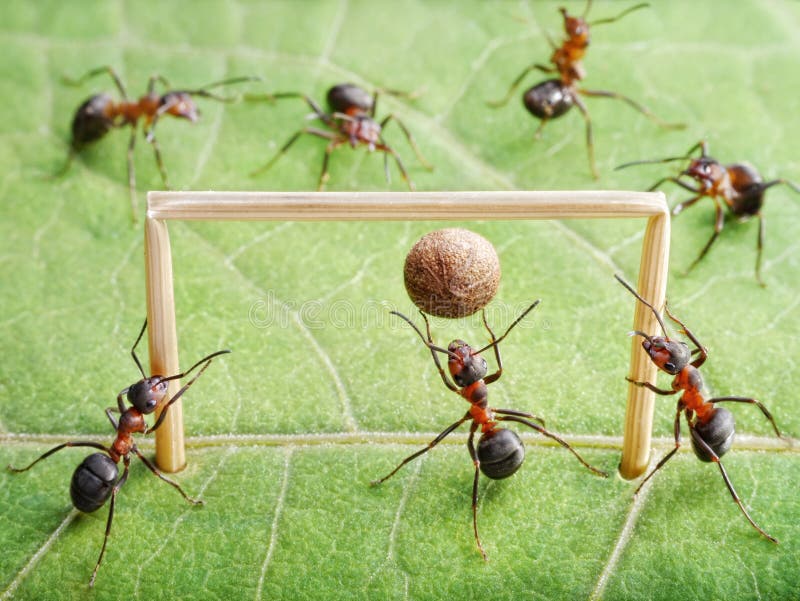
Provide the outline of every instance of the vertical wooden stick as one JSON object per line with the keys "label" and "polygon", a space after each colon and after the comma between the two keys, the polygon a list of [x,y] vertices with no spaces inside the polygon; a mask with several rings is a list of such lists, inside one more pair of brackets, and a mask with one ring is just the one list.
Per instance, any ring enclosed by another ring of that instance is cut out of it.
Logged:
{"label": "vertical wooden stick", "polygon": [[[171,249],[166,221],[148,217],[145,222],[145,251],[147,310],[150,369],[152,374],[169,375],[180,373],[175,313]],[[175,472],[185,468],[184,434],[181,399],[169,407],[169,413],[156,433],[156,463],[163,472]],[[168,399],[180,389],[180,381],[172,380],[169,387]]]}
{"label": "vertical wooden stick", "polygon": [[[632,479],[642,474],[649,464],[655,397],[653,391],[629,383],[625,422],[622,454],[619,471],[623,478]],[[663,305],[666,293],[670,230],[670,217],[664,202],[665,212],[649,218],[643,241],[638,286],[638,293],[658,308]],[[654,381],[657,369],[642,348],[640,337],[632,337],[630,377],[638,381]],[[636,301],[633,329],[646,332],[658,332],[660,327],[652,312],[641,303]]]}

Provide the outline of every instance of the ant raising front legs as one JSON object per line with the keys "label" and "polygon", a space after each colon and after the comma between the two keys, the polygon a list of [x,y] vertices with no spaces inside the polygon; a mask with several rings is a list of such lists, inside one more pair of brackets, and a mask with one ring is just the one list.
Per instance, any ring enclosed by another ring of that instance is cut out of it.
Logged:
{"label": "ant raising front legs", "polygon": [[612,23],[632,12],[648,6],[648,3],[640,3],[625,10],[613,17],[601,19],[590,22],[586,20],[592,1],[588,0],[583,13],[580,17],[570,15],[564,7],[560,9],[564,22],[565,39],[559,47],[548,36],[548,40],[553,50],[549,65],[534,63],[525,68],[513,82],[505,96],[500,100],[486,102],[491,107],[498,108],[505,105],[528,74],[535,70],[559,76],[541,82],[528,89],[523,95],[523,104],[529,112],[541,121],[534,135],[539,138],[546,123],[567,113],[573,106],[577,106],[586,123],[586,142],[590,169],[595,179],[599,177],[595,161],[592,125],[588,110],[580,96],[611,98],[621,100],[663,128],[683,129],[686,125],[666,123],[653,114],[650,110],[630,98],[619,93],[602,90],[590,90],[578,87],[578,83],[585,78],[586,73],[582,61],[590,42],[590,26]]}
{"label": "ant raising front legs", "polygon": [[[508,409],[497,409],[489,406],[487,385],[497,381],[501,376],[503,369],[500,357],[499,344],[520,321],[539,304],[538,299],[522,313],[515,320],[499,338],[495,336],[483,312],[483,323],[490,336],[490,343],[477,351],[462,340],[454,340],[445,348],[437,346],[433,341],[428,320],[424,313],[420,312],[425,322],[426,335],[407,317],[396,311],[391,312],[407,322],[419,336],[431,353],[433,360],[445,386],[465,399],[471,405],[465,415],[445,429],[424,448],[407,457],[387,475],[372,482],[373,486],[378,485],[390,478],[409,462],[429,451],[465,422],[471,421],[467,445],[474,467],[474,475],[472,491],[472,510],[474,537],[478,548],[484,560],[489,560],[479,537],[477,519],[478,485],[480,472],[492,479],[502,479],[513,475],[523,463],[525,455],[523,443],[514,431],[504,428],[498,423],[508,421],[520,423],[555,441],[573,453],[583,466],[600,476],[607,477],[606,473],[590,465],[565,441],[555,434],[545,429],[543,420],[529,413]],[[498,370],[487,376],[487,363],[480,353],[493,348]],[[440,362],[439,353],[447,356],[450,378],[445,372]],[[475,435],[479,428],[481,434],[476,448],[474,441]]]}
{"label": "ant raising front legs", "polygon": [[117,101],[110,94],[102,93],[91,96],[78,107],[72,121],[70,148],[67,161],[56,177],[66,172],[75,156],[88,145],[104,137],[110,130],[131,126],[127,155],[127,166],[132,215],[134,222],[137,214],[136,187],[133,157],[139,119],[144,121],[143,131],[145,138],[153,147],[156,163],[166,188],[170,188],[166,171],[155,134],[155,128],[159,119],[165,115],[197,122],[200,114],[193,97],[202,97],[224,102],[233,102],[239,97],[226,97],[211,93],[211,89],[223,86],[258,79],[251,77],[237,77],[215,82],[194,90],[168,90],[160,94],[154,91],[157,83],[170,87],[165,78],[156,75],[150,77],[145,95],[135,100],[129,100],[125,87],[116,71],[108,65],[91,70],[77,80],[65,79],[66,84],[77,86],[98,75],[107,74],[112,78],[121,98]]}
{"label": "ant raising front legs", "polygon": [[691,351],[685,342],[669,339],[664,322],[658,311],[619,276],[615,275],[616,279],[643,304],[650,308],[661,326],[664,336],[652,336],[638,330],[630,334],[643,337],[642,347],[656,366],[662,371],[674,376],[670,390],[661,389],[649,382],[640,382],[625,378],[636,386],[644,387],[660,395],[672,395],[680,393],[674,424],[675,447],[662,458],[651,472],[644,478],[634,494],[638,493],[647,481],[672,458],[681,446],[680,417],[684,416],[689,429],[693,451],[700,461],[716,463],[732,498],[751,525],[763,536],[773,543],[779,542],[756,524],[743,505],[721,461],[721,457],[731,448],[734,439],[735,425],[732,413],[718,404],[726,401],[756,405],[770,423],[778,437],[783,438],[773,417],[762,403],[753,398],[734,396],[706,398],[703,389],[703,381],[699,369],[707,359],[707,350],[690,330],[665,307],[666,313],[695,346]]}
{"label": "ant raising front legs", "polygon": [[[106,414],[116,433],[115,439],[109,447],[93,441],[69,441],[54,447],[23,468],[7,467],[12,472],[25,472],[41,461],[66,447],[90,447],[101,451],[87,456],[74,472],[71,480],[70,493],[73,505],[82,512],[91,513],[103,506],[110,497],[110,503],[103,544],[89,583],[93,586],[105,552],[111,528],[117,494],[128,478],[131,453],[135,454],[153,474],[176,489],[186,501],[196,506],[203,502],[189,497],[178,483],[163,475],[156,467],[136,446],[132,435],[136,433],[148,434],[158,429],[167,415],[169,407],[179,399],[207,368],[215,357],[231,352],[227,350],[220,350],[205,357],[184,372],[169,376],[154,375],[146,376],[135,351],[147,325],[146,320],[131,350],[131,354],[142,376],[140,380],[120,392],[117,397],[117,407],[107,408]],[[196,375],[190,380],[170,399],[166,400],[169,382],[185,377],[202,365]],[[147,427],[143,416],[153,413],[160,404],[162,409],[153,426]],[[118,464],[123,461],[123,474],[119,475]],[[119,419],[115,418],[114,413],[120,413]],[[126,406],[124,396],[131,406]]]}
{"label": "ant raising front legs", "polygon": [[416,189],[400,157],[395,150],[384,141],[383,136],[384,129],[392,121],[397,123],[423,167],[429,170],[434,169],[423,157],[411,133],[399,118],[393,114],[389,114],[378,123],[375,119],[377,103],[379,92],[410,98],[414,95],[390,90],[376,90],[372,95],[354,84],[344,83],[328,89],[327,100],[331,113],[324,112],[316,102],[307,95],[296,92],[289,92],[247,97],[252,100],[272,100],[286,98],[301,98],[313,111],[313,117],[321,121],[327,129],[310,126],[304,127],[291,136],[274,157],[261,167],[252,172],[250,176],[255,176],[268,170],[302,135],[307,134],[328,140],[318,183],[318,192],[323,190],[329,178],[328,166],[331,153],[338,148],[348,143],[353,149],[360,145],[366,146],[370,152],[377,150],[384,153],[384,169],[387,182],[390,181],[387,156],[391,155],[410,190]]}
{"label": "ant raising front legs", "polygon": [[[673,216],[677,216],[685,209],[690,207],[704,197],[708,197],[713,201],[715,208],[715,219],[714,232],[697,257],[688,268],[686,273],[690,272],[706,255],[724,227],[723,203],[732,216],[744,221],[757,216],[759,223],[755,271],[755,277],[760,285],[764,286],[760,271],[765,232],[765,224],[762,209],[766,190],[778,184],[785,184],[800,194],[800,186],[784,179],[776,179],[764,182],[759,172],[752,166],[746,163],[723,164],[708,155],[708,147],[704,140],[695,145],[683,156],[660,159],[636,161],[620,165],[617,169],[644,164],[664,163],[676,161],[688,161],[688,166],[675,177],[663,177],[648,189],[653,191],[666,182],[671,182],[692,193],[692,197],[676,205],[672,211]],[[680,178],[685,176],[695,181],[695,185]],[[700,150],[700,156],[695,158],[691,155]]]}

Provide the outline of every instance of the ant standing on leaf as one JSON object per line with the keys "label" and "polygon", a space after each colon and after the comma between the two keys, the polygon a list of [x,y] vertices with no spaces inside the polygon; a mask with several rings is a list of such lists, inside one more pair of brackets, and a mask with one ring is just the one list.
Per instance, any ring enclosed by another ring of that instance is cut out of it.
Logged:
{"label": "ant standing on leaf", "polygon": [[[708,147],[704,140],[694,146],[683,156],[660,159],[636,161],[620,165],[617,169],[637,165],[663,163],[678,161],[689,161],[688,167],[676,177],[664,177],[651,186],[648,190],[653,191],[666,182],[671,182],[693,193],[692,197],[676,205],[672,211],[673,216],[680,214],[683,210],[690,207],[704,197],[710,197],[714,204],[716,217],[713,234],[686,272],[687,274],[704,258],[724,227],[724,215],[721,200],[730,212],[741,221],[746,221],[753,217],[757,217],[759,222],[755,274],[756,279],[761,286],[765,286],[760,274],[762,253],[765,233],[765,222],[761,211],[766,190],[778,184],[785,184],[800,194],[800,187],[792,182],[784,179],[777,179],[764,182],[758,171],[752,166],[746,163],[723,164],[708,155]],[[681,180],[683,176],[691,178],[696,186]],[[692,156],[698,149],[701,155],[696,158]]]}
{"label": "ant standing on leaf", "polygon": [[548,37],[548,41],[553,49],[549,65],[534,63],[525,68],[513,82],[504,98],[486,103],[491,107],[498,108],[506,105],[518,87],[531,71],[536,70],[549,74],[558,74],[557,78],[545,80],[528,89],[523,96],[523,102],[527,110],[541,121],[534,137],[539,138],[546,123],[567,113],[573,106],[577,106],[586,122],[586,143],[590,168],[594,179],[599,177],[595,161],[592,126],[588,110],[580,96],[603,97],[621,100],[663,128],[680,129],[685,127],[683,123],[673,124],[664,122],[645,107],[630,98],[619,93],[602,90],[590,90],[576,86],[586,75],[582,61],[590,42],[590,26],[615,22],[633,11],[650,6],[646,3],[640,3],[625,10],[613,17],[588,22],[586,18],[591,7],[591,0],[587,0],[583,14],[579,17],[570,15],[565,8],[559,9],[564,19],[565,39],[559,47]]}
{"label": "ant standing on leaf", "polygon": [[[109,446],[90,441],[72,441],[63,443],[46,452],[24,468],[7,467],[11,471],[17,473],[27,471],[40,461],[65,448],[74,447],[89,447],[102,451],[87,456],[74,472],[71,480],[70,493],[73,505],[82,512],[91,513],[103,506],[107,500],[111,498],[103,544],[88,586],[93,586],[104,555],[113,519],[116,495],[128,478],[131,453],[135,454],[153,474],[176,489],[189,504],[198,505],[203,501],[190,498],[178,483],[163,475],[139,450],[131,436],[136,433],[148,434],[158,429],[166,417],[169,407],[179,399],[207,368],[215,357],[231,352],[227,350],[220,350],[205,357],[184,372],[167,377],[159,375],[146,376],[135,351],[147,325],[146,320],[131,350],[131,354],[142,376],[141,380],[122,390],[117,397],[117,407],[107,408],[105,412],[116,433],[115,441]],[[169,382],[186,376],[201,365],[199,372],[165,403]],[[160,404],[163,408],[152,427],[147,427],[143,416],[153,413]],[[121,477],[117,465],[122,460],[124,467]],[[120,413],[120,418],[116,419],[112,413]],[[123,395],[131,406],[126,407]]]}
{"label": "ant standing on leaf", "polygon": [[[574,454],[583,466],[600,476],[607,477],[606,473],[590,465],[563,439],[545,429],[543,420],[529,413],[508,409],[497,409],[489,406],[487,385],[499,379],[503,370],[498,345],[520,321],[539,304],[538,299],[521,314],[516,319],[499,338],[495,337],[483,314],[483,323],[490,336],[490,343],[477,351],[461,339],[452,341],[446,349],[435,345],[432,339],[429,323],[424,313],[420,312],[425,322],[427,336],[407,317],[395,311],[390,312],[405,321],[414,329],[430,352],[444,384],[471,404],[464,416],[449,426],[424,448],[407,457],[387,475],[372,482],[373,486],[381,484],[400,470],[406,464],[430,450],[465,422],[471,421],[467,445],[474,467],[474,476],[472,492],[472,507],[474,538],[485,561],[489,559],[479,538],[477,520],[478,484],[480,472],[492,479],[502,479],[513,475],[523,463],[525,455],[523,443],[515,432],[499,426],[499,422],[510,421],[520,423],[554,440]],[[490,348],[494,349],[497,371],[487,376],[487,362],[480,354]],[[441,364],[437,352],[448,356],[449,379]],[[476,449],[474,437],[479,428],[481,434]]]}
{"label": "ant standing on leaf", "polygon": [[327,129],[310,126],[304,127],[291,136],[274,157],[261,167],[252,172],[251,177],[267,171],[303,134],[309,134],[329,141],[325,151],[318,186],[318,192],[323,190],[329,178],[328,166],[331,153],[342,145],[349,144],[353,149],[362,144],[371,152],[378,150],[384,153],[384,169],[387,182],[389,182],[388,156],[391,155],[410,190],[416,190],[400,157],[395,150],[383,140],[383,130],[392,121],[396,122],[408,141],[417,158],[426,170],[434,169],[422,156],[411,133],[399,118],[393,114],[389,114],[379,122],[375,120],[377,101],[380,92],[411,99],[416,95],[386,89],[376,90],[372,95],[354,84],[344,83],[328,89],[327,100],[331,113],[325,113],[314,100],[302,93],[290,92],[262,95],[247,95],[248,100],[273,100],[285,98],[301,98],[313,111],[312,117],[320,120]]}
{"label": "ant standing on leaf", "polygon": [[686,335],[696,348],[691,351],[685,342],[669,339],[664,322],[658,311],[619,276],[615,275],[616,279],[642,303],[652,310],[663,331],[664,336],[652,336],[640,331],[630,332],[643,338],[642,347],[659,369],[675,377],[669,390],[659,388],[649,382],[639,382],[626,377],[628,381],[639,387],[644,387],[660,395],[673,395],[680,392],[674,424],[675,447],[661,459],[653,470],[644,478],[634,494],[638,494],[646,482],[673,457],[681,445],[680,417],[683,413],[689,428],[693,451],[700,461],[716,463],[732,498],[751,525],[763,536],[773,543],[779,542],[756,524],[743,505],[721,461],[721,457],[731,448],[736,430],[732,413],[716,404],[724,402],[736,402],[756,405],[771,424],[777,436],[783,438],[773,417],[762,403],[752,398],[733,396],[706,398],[703,391],[703,381],[699,369],[707,359],[707,349],[703,347],[693,333],[665,307],[666,315],[680,327],[680,332]]}
{"label": "ant standing on leaf", "polygon": [[77,86],[98,75],[107,74],[111,77],[122,99],[117,100],[105,93],[93,95],[81,104],[76,111],[72,123],[69,155],[65,164],[54,177],[62,175],[68,170],[74,158],[86,146],[104,137],[109,131],[130,126],[131,130],[127,155],[127,162],[132,218],[135,222],[137,213],[135,174],[133,156],[139,119],[144,121],[143,134],[153,148],[157,165],[166,188],[170,188],[166,171],[155,134],[155,128],[159,119],[165,115],[196,122],[199,118],[199,113],[193,97],[202,97],[224,102],[234,102],[240,97],[225,97],[210,92],[212,88],[259,79],[252,77],[235,77],[212,83],[194,90],[169,90],[161,94],[156,93],[155,88],[157,83],[170,87],[165,78],[156,75],[149,78],[146,94],[135,100],[130,100],[121,79],[111,66],[103,66],[92,70],[76,80],[64,78],[65,84]]}

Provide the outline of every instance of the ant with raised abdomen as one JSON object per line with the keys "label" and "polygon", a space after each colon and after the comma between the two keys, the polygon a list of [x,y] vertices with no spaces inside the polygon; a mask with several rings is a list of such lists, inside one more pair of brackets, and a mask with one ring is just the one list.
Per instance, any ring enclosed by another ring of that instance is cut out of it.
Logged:
{"label": "ant with raised abdomen", "polygon": [[[406,464],[430,450],[464,423],[471,420],[467,445],[474,467],[474,476],[472,492],[472,508],[474,537],[484,560],[489,560],[479,538],[477,520],[478,482],[480,472],[492,479],[502,479],[513,475],[523,463],[525,455],[524,445],[515,432],[500,426],[499,422],[510,421],[520,423],[555,441],[570,451],[586,468],[603,477],[607,477],[607,473],[589,465],[566,441],[544,428],[544,420],[529,413],[515,410],[489,407],[487,385],[499,379],[503,371],[499,348],[499,344],[520,321],[540,303],[538,299],[521,313],[499,338],[495,336],[483,312],[483,323],[490,336],[490,343],[477,351],[461,339],[452,341],[446,349],[436,345],[433,341],[428,320],[424,313],[420,312],[425,322],[427,337],[407,316],[395,311],[390,312],[408,323],[419,336],[430,351],[437,369],[445,385],[471,404],[466,414],[443,431],[424,448],[407,457],[387,475],[372,482],[373,486],[381,484],[400,470]],[[497,370],[488,376],[487,362],[480,354],[490,348],[494,348]],[[436,353],[447,355],[450,379],[446,374]],[[480,427],[481,434],[476,448],[473,438]]]}
{"label": "ant with raised abdomen", "polygon": [[313,111],[312,116],[320,120],[329,130],[308,126],[297,131],[266,164],[252,172],[251,177],[267,171],[304,133],[328,140],[318,184],[318,192],[323,190],[329,178],[328,165],[331,153],[339,147],[348,144],[353,148],[364,144],[370,152],[378,150],[384,153],[384,169],[387,182],[390,181],[388,165],[388,154],[393,157],[404,180],[412,192],[415,188],[400,157],[395,150],[384,141],[382,135],[387,124],[392,120],[397,123],[423,167],[429,170],[434,169],[423,157],[411,133],[399,118],[391,112],[378,123],[375,118],[378,97],[380,92],[412,99],[413,94],[383,89],[377,90],[371,95],[363,89],[353,84],[346,83],[334,86],[328,90],[327,100],[331,113],[324,112],[316,102],[304,93],[290,92],[261,95],[248,95],[247,100],[272,100],[286,98],[302,98]]}
{"label": "ant with raised abdomen", "polygon": [[[693,193],[692,197],[675,205],[671,215],[676,216],[704,197],[710,197],[715,207],[715,219],[714,232],[699,254],[686,271],[687,274],[704,258],[724,227],[724,215],[720,199],[730,213],[741,221],[745,221],[757,216],[759,223],[755,272],[756,280],[761,286],[765,286],[760,273],[765,233],[765,224],[762,210],[766,189],[779,184],[785,184],[800,194],[800,186],[788,180],[776,179],[764,182],[759,172],[752,166],[746,163],[723,164],[708,155],[708,147],[706,141],[699,141],[684,156],[659,159],[635,161],[620,165],[617,169],[637,165],[663,163],[678,161],[689,161],[687,168],[680,172],[678,176],[664,177],[651,186],[648,190],[653,191],[666,182],[671,182]],[[683,175],[697,182],[694,186],[682,180]],[[700,156],[696,158],[691,155],[700,150]]]}
{"label": "ant with raised abdomen", "polygon": [[546,123],[565,114],[574,106],[578,107],[586,123],[586,143],[591,172],[595,179],[599,177],[595,161],[592,125],[588,110],[579,96],[603,97],[621,100],[663,128],[681,129],[686,126],[681,123],[666,123],[641,104],[620,93],[602,90],[590,90],[576,86],[586,75],[582,61],[590,42],[590,26],[615,22],[630,13],[650,5],[643,3],[635,5],[615,16],[590,22],[586,20],[592,1],[588,0],[583,13],[580,17],[570,15],[564,7],[559,9],[564,19],[565,39],[559,47],[548,37],[548,41],[553,49],[550,59],[551,66],[535,63],[526,67],[512,83],[506,95],[500,100],[486,102],[490,107],[497,108],[506,105],[518,87],[530,72],[536,70],[549,74],[558,74],[557,78],[545,80],[528,89],[523,96],[523,102],[527,110],[541,121],[534,135],[539,138]]}
{"label": "ant with raised abdomen", "polygon": [[697,347],[691,350],[685,342],[669,339],[664,322],[658,311],[619,276],[615,275],[616,279],[643,304],[651,309],[663,332],[664,336],[652,336],[640,331],[630,332],[643,338],[642,347],[656,366],[666,373],[674,376],[670,390],[661,389],[649,382],[639,382],[626,377],[628,381],[637,386],[646,388],[660,395],[682,394],[678,401],[674,425],[675,447],[662,458],[651,472],[644,478],[634,494],[638,494],[646,482],[673,457],[681,445],[680,417],[684,416],[690,431],[692,448],[695,454],[702,462],[715,462],[734,501],[751,525],[763,536],[774,543],[779,542],[756,524],[743,505],[721,461],[721,457],[731,448],[734,439],[735,425],[732,413],[716,404],[724,402],[736,402],[756,405],[770,423],[778,437],[783,438],[773,417],[766,407],[759,401],[750,397],[729,396],[706,398],[703,389],[703,381],[699,369],[707,359],[708,351],[690,330],[665,307],[666,315],[680,327],[680,331]]}
{"label": "ant with raised abdomen", "polygon": [[132,214],[132,219],[136,221],[137,210],[136,195],[136,186],[133,155],[137,134],[137,128],[140,118],[144,121],[143,131],[145,138],[153,147],[156,162],[165,188],[170,188],[166,171],[155,134],[155,128],[159,119],[166,115],[197,122],[200,114],[192,97],[202,97],[224,102],[235,102],[239,97],[226,97],[211,93],[210,89],[235,83],[258,80],[254,77],[236,77],[215,82],[194,90],[169,90],[161,94],[155,92],[157,82],[169,88],[166,78],[156,75],[149,77],[146,94],[135,100],[130,100],[120,77],[111,66],[102,66],[92,70],[76,80],[64,78],[64,82],[77,87],[92,77],[106,73],[111,77],[121,97],[119,101],[105,93],[93,95],[82,103],[76,111],[72,122],[69,154],[66,163],[54,176],[59,177],[68,170],[74,158],[85,146],[102,138],[111,130],[131,126],[127,155],[127,165]]}
{"label": "ant with raised abdomen", "polygon": [[[103,544],[89,583],[93,586],[106,549],[114,513],[116,495],[128,478],[131,453],[135,454],[153,474],[176,489],[189,504],[198,505],[203,502],[189,497],[178,483],[165,476],[139,450],[131,436],[136,433],[148,434],[158,429],[166,417],[168,410],[203,373],[215,357],[231,352],[227,350],[220,350],[205,357],[184,372],[170,376],[153,375],[147,377],[135,351],[147,325],[146,320],[131,350],[131,354],[142,376],[141,380],[122,390],[117,397],[117,407],[107,408],[105,412],[116,433],[116,437],[110,447],[91,441],[72,441],[63,443],[51,449],[23,468],[7,467],[11,471],[17,473],[27,471],[40,461],[65,448],[74,447],[89,447],[102,451],[87,456],[74,472],[71,480],[70,493],[73,505],[82,512],[91,513],[103,506],[110,497],[110,503]],[[160,413],[153,426],[147,427],[143,416],[153,413],[165,399],[170,381],[180,379],[191,373],[202,364],[196,375],[181,388],[174,396],[164,403]],[[117,465],[121,460],[125,466],[120,477]],[[120,418],[116,419],[112,413],[120,413]],[[126,407],[123,395],[131,406]]]}

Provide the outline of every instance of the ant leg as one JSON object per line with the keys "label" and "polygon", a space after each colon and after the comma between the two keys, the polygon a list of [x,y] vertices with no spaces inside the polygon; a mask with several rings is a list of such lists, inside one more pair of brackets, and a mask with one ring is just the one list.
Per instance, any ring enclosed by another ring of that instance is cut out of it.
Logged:
{"label": "ant leg", "polygon": [[591,119],[587,108],[577,95],[573,94],[572,96],[576,106],[578,107],[586,123],[586,142],[590,168],[594,179],[599,179],[599,175],[596,167],[594,150],[592,126]]}
{"label": "ant leg", "polygon": [[706,361],[708,354],[707,349],[702,345],[694,334],[687,327],[682,321],[674,316],[669,309],[668,305],[665,302],[665,311],[671,320],[676,323],[681,327],[680,331],[686,335],[697,347],[692,353],[693,354],[700,353],[700,356],[690,363],[695,367],[698,368]]}
{"label": "ant leg", "polygon": [[388,145],[384,143],[375,144],[375,148],[389,154],[394,158],[402,177],[406,182],[410,191],[415,191],[415,186],[413,182],[410,178],[399,155]]}
{"label": "ant leg", "polygon": [[323,121],[327,125],[332,125],[333,121],[332,117],[324,112],[315,101],[305,94],[297,92],[283,92],[272,94],[244,94],[243,98],[248,101],[261,101],[265,100],[271,103],[278,99],[293,98],[299,98],[305,101],[319,119]]}
{"label": "ant leg", "polygon": [[495,101],[487,101],[486,103],[489,107],[498,108],[507,104],[518,87],[529,73],[534,70],[538,70],[547,73],[552,73],[556,71],[554,68],[539,64],[531,64],[522,71],[512,83],[506,94],[502,99]]}
{"label": "ant leg", "polygon": [[545,426],[545,421],[541,418],[530,413],[515,410],[505,409],[491,408],[495,413],[503,415],[509,415],[527,418],[536,421],[540,423],[540,425]]}
{"label": "ant leg", "polygon": [[112,524],[115,506],[116,494],[126,482],[128,476],[130,460],[127,456],[124,459],[124,470],[122,475],[117,482],[112,490],[108,516],[103,543],[101,549],[98,559],[89,582],[89,586],[93,587],[100,566],[105,552]]}
{"label": "ant leg", "polygon": [[580,462],[585,467],[596,474],[605,477],[609,477],[606,472],[594,467],[584,460],[578,452],[564,440],[557,435],[549,431],[543,427],[533,422],[515,415],[505,415],[496,417],[498,421],[512,421],[521,423],[554,440],[573,454]]}
{"label": "ant leg", "polygon": [[718,199],[716,197],[712,196],[715,206],[716,216],[713,234],[703,248],[698,256],[689,267],[683,275],[688,275],[697,264],[702,260],[709,250],[712,245],[715,241],[722,230],[724,225],[724,214]]}
{"label": "ant leg", "polygon": [[429,451],[434,447],[442,440],[466,421],[472,417],[468,412],[464,417],[452,424],[442,432],[425,447],[418,451],[407,457],[393,470],[387,475],[380,479],[371,481],[370,486],[377,486],[390,478],[402,468],[406,464],[423,454]]}
{"label": "ant leg", "polygon": [[474,476],[472,494],[472,504],[473,526],[475,539],[484,561],[488,561],[488,557],[481,543],[478,531],[477,520],[478,487],[479,481],[479,466],[480,464],[474,444],[474,435],[478,426],[478,422],[473,422],[471,426],[467,442],[468,450],[474,466]]}
{"label": "ant leg", "polygon": [[679,391],[672,389],[668,390],[659,388],[649,382],[644,382],[636,381],[627,376],[626,375],[626,380],[631,383],[639,387],[643,387],[648,389],[657,394],[666,396],[675,394]]}
{"label": "ant leg", "polygon": [[110,455],[110,450],[102,444],[90,441],[70,441],[56,446],[43,454],[27,466],[22,468],[17,468],[9,464],[7,467],[8,470],[15,473],[20,473],[31,469],[34,465],[61,450],[65,448],[80,447],[88,447],[97,449]]}
{"label": "ant leg", "polygon": [[147,92],[148,95],[154,95],[155,91],[155,84],[160,83],[166,88],[170,87],[168,80],[164,77],[160,75],[153,75],[148,79]]}
{"label": "ant leg", "polygon": [[683,129],[687,126],[683,123],[669,123],[662,120],[645,107],[627,96],[614,92],[602,90],[595,90],[579,89],[578,92],[587,96],[594,97],[603,97],[621,100],[661,127],[669,129]]}
{"label": "ant leg", "polygon": [[765,235],[765,222],[762,213],[759,211],[757,215],[759,223],[759,227],[757,241],[757,249],[755,273],[756,279],[760,286],[765,287],[766,285],[761,276],[761,269],[762,253]]}
{"label": "ant leg", "polygon": [[318,183],[317,191],[319,192],[323,191],[330,177],[328,167],[331,154],[334,150],[346,142],[343,138],[333,138],[326,147],[323,159],[322,168]]}
{"label": "ant leg", "polygon": [[419,149],[413,136],[401,120],[393,114],[390,114],[379,123],[382,131],[391,120],[394,120],[401,129],[408,141],[417,158],[426,170],[433,170],[433,166],[423,157]]}
{"label": "ant leg", "polygon": [[638,495],[643,487],[657,471],[663,467],[675,454],[679,449],[681,445],[680,419],[683,409],[683,405],[681,401],[678,401],[676,414],[674,422],[674,435],[675,445],[673,449],[662,458],[651,472],[645,476],[635,491],[634,496]]}
{"label": "ant leg", "polygon": [[682,211],[692,206],[702,198],[704,197],[703,193],[692,197],[678,204],[672,209],[671,214],[675,216],[679,215]]}
{"label": "ant leg", "polygon": [[118,421],[112,414],[119,411],[117,408],[109,407],[111,408],[106,408],[105,412],[108,418],[111,423],[114,430],[117,431],[119,427]]}
{"label": "ant leg", "polygon": [[159,145],[154,133],[155,118],[149,129],[145,133],[146,139],[152,146],[154,152],[156,163],[158,168],[164,185],[166,189],[171,190],[172,188],[169,182],[167,172],[163,160]]}
{"label": "ant leg", "polygon": [[729,402],[738,402],[756,405],[771,424],[778,438],[784,438],[777,426],[773,417],[767,408],[759,401],[753,398],[733,396],[725,396],[723,397],[718,397],[707,400],[708,403]]}
{"label": "ant leg", "polygon": [[165,476],[135,447],[132,450],[151,472],[160,479],[173,487],[180,493],[187,502],[194,505],[201,505],[205,503],[202,500],[194,499],[188,496],[179,484]]}
{"label": "ant leg", "polygon": [[695,430],[690,423],[690,432],[695,443],[706,452],[713,462],[717,464],[727,487],[734,501],[749,522],[759,533],[772,542],[777,544],[778,540],[766,532],[759,526],[755,522],[746,510],[734,488],[730,479],[720,459],[717,455]]}
{"label": "ant leg", "polygon": [[135,177],[134,154],[135,145],[136,141],[137,129],[135,124],[133,124],[127,152],[127,161],[128,175],[129,191],[132,215],[132,220],[134,223],[138,220],[137,215],[136,181]]}
{"label": "ant leg", "polygon": [[266,164],[250,173],[250,177],[254,177],[270,169],[275,162],[284,154],[285,154],[292,145],[304,134],[308,134],[330,140],[334,140],[337,136],[333,133],[311,127],[306,127],[296,132],[284,145],[273,158],[269,160]]}
{"label": "ant leg", "polygon": [[124,100],[127,100],[127,96],[125,88],[120,78],[114,69],[110,66],[103,66],[91,70],[77,79],[73,79],[62,75],[62,82],[71,86],[77,86],[81,85],[91,78],[101,74],[106,73],[111,77],[120,94]]}

